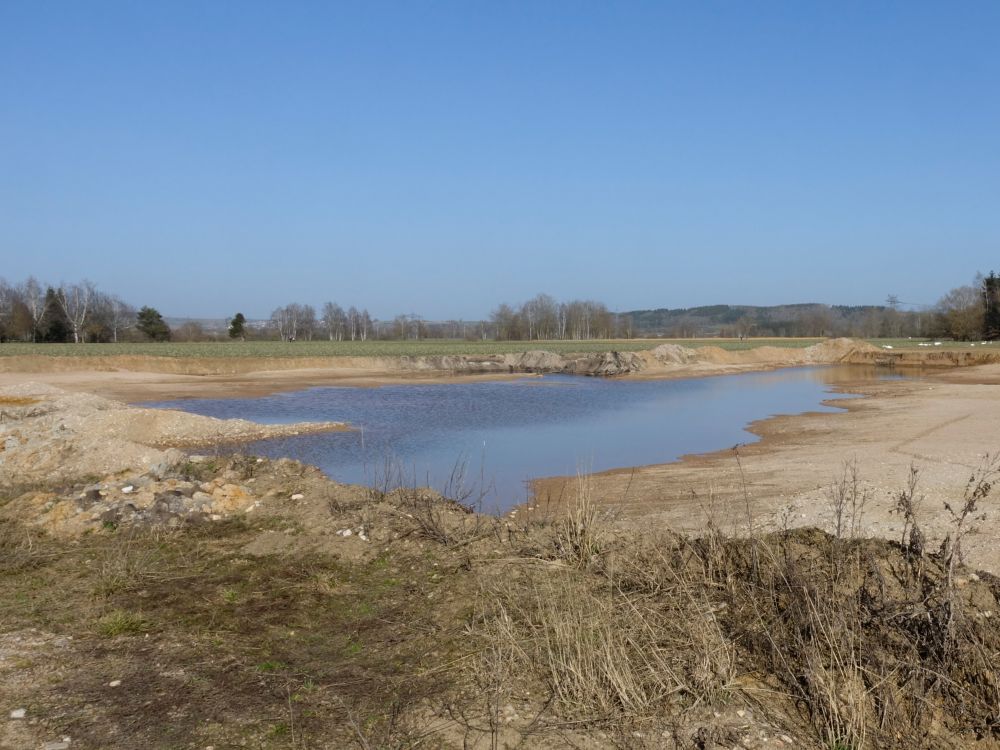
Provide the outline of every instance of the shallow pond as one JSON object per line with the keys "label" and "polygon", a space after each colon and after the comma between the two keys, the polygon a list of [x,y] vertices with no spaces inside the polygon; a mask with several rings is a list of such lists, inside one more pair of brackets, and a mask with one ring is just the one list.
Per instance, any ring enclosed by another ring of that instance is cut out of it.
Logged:
{"label": "shallow pond", "polygon": [[[710,452],[758,439],[745,428],[753,421],[781,414],[839,410],[821,402],[851,397],[831,392],[834,385],[886,377],[886,372],[868,368],[832,366],[785,369],[771,372],[664,381],[643,381],[562,376],[529,377],[511,381],[399,385],[376,387],[321,387],[251,399],[187,400],[149,404],[223,418],[243,418],[265,423],[332,420],[350,422],[354,431],[299,436],[251,443],[239,450],[271,457],[290,457],[319,466],[335,481],[381,485],[388,479],[429,486],[459,495],[458,483],[474,492],[473,499],[485,494],[484,507],[505,509],[527,499],[527,479],[669,462],[686,454]],[[463,477],[456,483],[456,466]]]}

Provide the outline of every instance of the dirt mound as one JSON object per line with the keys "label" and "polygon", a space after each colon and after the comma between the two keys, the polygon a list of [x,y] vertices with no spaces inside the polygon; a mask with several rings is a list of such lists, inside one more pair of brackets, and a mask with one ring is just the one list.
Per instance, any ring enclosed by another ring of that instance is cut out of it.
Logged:
{"label": "dirt mound", "polygon": [[662,344],[652,349],[650,353],[657,361],[663,364],[687,364],[692,361],[696,354],[696,350],[687,348],[676,344]]}
{"label": "dirt mound", "polygon": [[882,350],[868,343],[848,338],[838,338],[825,341],[809,347],[804,350],[807,360],[811,362],[822,363],[831,363],[844,362],[859,354],[881,354]]}
{"label": "dirt mound", "polygon": [[542,373],[563,372],[566,368],[568,363],[564,357],[552,352],[541,350],[533,350],[517,354],[504,355],[503,362],[514,371]]}
{"label": "dirt mound", "polygon": [[27,383],[0,390],[0,397],[30,401],[20,405],[0,406],[0,486],[35,481],[49,482],[91,475],[102,475],[139,467],[150,469],[169,467],[184,458],[177,447],[253,440],[346,428],[342,423],[302,423],[287,425],[262,425],[244,420],[220,420],[179,411],[138,408],[93,395],[67,392],[47,385]]}
{"label": "dirt mound", "polygon": [[748,352],[736,352],[727,350],[714,346],[704,346],[695,350],[694,356],[694,360],[700,363],[715,364],[739,364],[749,361],[745,356]]}

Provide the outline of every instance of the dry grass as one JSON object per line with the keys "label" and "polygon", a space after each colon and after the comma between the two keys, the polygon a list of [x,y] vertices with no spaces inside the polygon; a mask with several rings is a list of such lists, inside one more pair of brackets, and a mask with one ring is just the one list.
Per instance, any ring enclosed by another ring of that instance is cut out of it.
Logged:
{"label": "dry grass", "polygon": [[[529,565],[517,575],[483,576],[479,614],[472,632],[478,641],[477,682],[499,703],[510,688],[509,671],[530,676],[550,693],[548,723],[582,721],[624,731],[635,725],[677,726],[704,706],[733,703],[756,707],[797,734],[805,730],[825,748],[942,747],[967,734],[994,737],[999,730],[1000,684],[993,665],[1000,648],[1000,632],[990,618],[1000,606],[995,585],[959,588],[955,553],[970,517],[988,496],[997,466],[989,462],[971,481],[956,517],[953,545],[929,555],[922,548],[860,538],[866,494],[851,465],[835,480],[829,495],[841,535],[805,529],[733,539],[714,532],[696,539],[668,533],[614,531],[586,488],[581,488],[579,504],[549,528],[548,564]],[[901,494],[914,519],[916,478]]]}
{"label": "dry grass", "polygon": [[[35,627],[72,634],[76,656],[71,677],[32,702],[47,707],[53,722],[99,704],[103,719],[85,727],[58,726],[85,747],[114,746],[107,738],[126,736],[142,747],[171,730],[173,746],[337,747],[713,747],[747,746],[741,727],[787,734],[803,749],[967,747],[976,737],[1000,741],[1000,685],[995,666],[1000,649],[1000,581],[972,575],[960,562],[961,543],[990,498],[990,462],[956,504],[953,542],[937,553],[912,543],[911,532],[900,543],[862,538],[865,487],[848,466],[830,488],[831,509],[842,520],[840,536],[806,528],[766,534],[748,517],[743,538],[711,530],[697,538],[661,531],[622,529],[585,483],[565,516],[516,526],[512,519],[485,519],[430,492],[351,493],[330,484],[328,532],[350,526],[367,513],[373,542],[333,537],[333,554],[301,551],[251,556],[246,545],[290,518],[262,516],[171,531],[116,529],[65,543],[8,523],[0,526],[0,618],[11,631]],[[96,658],[113,661],[131,688],[111,702],[94,704]],[[912,528],[921,512],[916,478],[900,493]],[[202,736],[209,715],[226,715],[239,733]],[[734,728],[721,722],[738,711],[752,717]],[[302,486],[301,474],[287,468],[287,483]],[[313,492],[324,514],[327,500],[317,483]],[[270,464],[259,469],[258,483],[267,482]],[[360,550],[354,558],[340,553],[349,544]],[[169,680],[184,673],[184,690]]]}

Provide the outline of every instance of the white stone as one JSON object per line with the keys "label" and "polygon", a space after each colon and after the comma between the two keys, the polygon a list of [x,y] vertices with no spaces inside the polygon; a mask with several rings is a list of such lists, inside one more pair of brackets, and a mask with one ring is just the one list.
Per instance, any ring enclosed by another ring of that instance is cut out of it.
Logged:
{"label": "white stone", "polygon": [[122,491],[123,494],[129,494],[133,492],[134,490],[134,486],[132,485],[128,485],[123,487],[121,491]]}
{"label": "white stone", "polygon": [[26,715],[26,709],[21,708],[10,711],[10,719],[15,720],[24,719]]}
{"label": "white stone", "polygon": [[300,500],[304,499],[304,494],[300,493],[296,493],[296,494],[291,495],[291,500]]}
{"label": "white stone", "polygon": [[122,684],[122,680],[114,680],[110,682],[109,683],[109,687],[118,687]]}

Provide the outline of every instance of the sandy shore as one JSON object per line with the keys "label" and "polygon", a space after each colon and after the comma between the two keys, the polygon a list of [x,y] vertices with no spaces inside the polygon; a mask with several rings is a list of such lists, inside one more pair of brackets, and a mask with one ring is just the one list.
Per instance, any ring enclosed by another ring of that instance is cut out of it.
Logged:
{"label": "sandy shore", "polygon": [[[505,379],[545,373],[560,373],[652,379],[675,379],[771,370],[798,365],[833,364],[885,364],[886,353],[865,343],[840,338],[803,348],[764,346],[735,352],[712,346],[691,349],[667,342],[651,350],[562,355],[540,349],[513,354],[377,357],[179,357],[132,355],[59,356],[32,355],[0,357],[0,388],[30,381],[78,392],[91,393],[129,402],[191,398],[256,397],[272,393],[326,385],[366,387],[409,382],[443,383],[483,379]],[[954,366],[953,355],[946,352],[921,352],[923,359],[939,357],[933,364]],[[992,352],[978,352],[977,357],[992,356]]]}
{"label": "sandy shore", "polygon": [[[944,502],[957,507],[969,478],[986,455],[1000,452],[1000,365],[988,365],[871,383],[842,383],[837,389],[863,397],[829,402],[845,411],[776,417],[751,424],[750,429],[760,441],[707,455],[688,456],[675,463],[606,472],[593,477],[591,490],[627,524],[667,526],[679,530],[696,531],[711,523],[736,533],[748,528],[748,498],[752,525],[757,529],[808,526],[833,529],[830,488],[848,463],[855,463],[866,500],[862,526],[865,534],[893,539],[901,537],[903,520],[893,511],[897,498],[914,466],[920,473],[918,493],[922,498],[920,516],[924,529],[936,544],[951,521]],[[1000,495],[986,502],[965,547],[970,563],[1000,574]],[[573,499],[576,479],[553,478],[536,481],[537,508],[554,498]]]}
{"label": "sandy shore", "polygon": [[[908,380],[842,383],[839,388],[865,397],[836,403],[845,411],[772,418],[750,426],[761,441],[739,448],[740,464],[732,450],[685,458],[676,463],[609,472],[595,476],[592,487],[605,504],[619,512],[624,523],[654,524],[695,531],[710,522],[735,530],[747,527],[747,496],[755,528],[814,525],[831,528],[829,487],[846,462],[855,461],[867,496],[864,519],[865,532],[894,539],[901,535],[901,521],[891,510],[913,464],[921,471],[922,513],[931,538],[940,537],[949,518],[943,502],[959,500],[969,476],[986,453],[1000,451],[1000,364],[924,371]],[[406,382],[449,382],[526,376],[508,371],[461,373],[424,364],[395,369],[383,362],[367,360],[338,361],[336,366],[294,368],[289,361],[274,369],[254,370],[250,363],[226,363],[240,371],[221,372],[222,365],[200,363],[201,373],[163,371],[165,366],[130,369],[91,361],[90,366],[52,361],[47,368],[34,361],[20,371],[9,361],[0,374],[0,388],[30,381],[130,402],[191,397],[246,397],[319,385],[376,385]],[[819,350],[821,356],[793,351],[701,354],[696,361],[672,361],[646,354],[643,368],[624,376],[639,378],[697,377],[775,368],[854,356],[870,361],[882,353],[835,344]],[[999,507],[987,504],[977,532],[966,544],[971,563],[1000,573],[1000,547],[991,543],[1000,533]],[[574,482],[558,477],[537,482],[538,506],[572,497]],[[958,364],[947,359],[923,364]]]}

